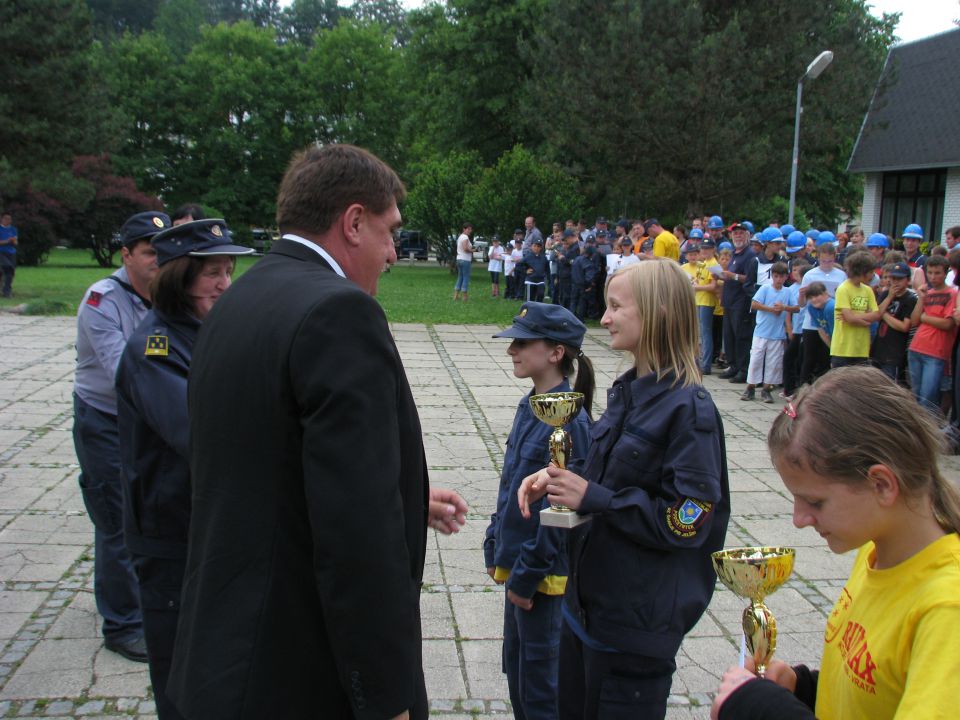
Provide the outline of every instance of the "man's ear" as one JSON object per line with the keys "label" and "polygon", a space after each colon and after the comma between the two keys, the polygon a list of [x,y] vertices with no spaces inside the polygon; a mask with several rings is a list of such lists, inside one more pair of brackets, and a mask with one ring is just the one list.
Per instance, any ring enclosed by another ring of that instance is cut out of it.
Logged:
{"label": "man's ear", "polygon": [[883,464],[875,464],[868,469],[867,478],[870,488],[880,505],[884,507],[892,506],[901,494],[900,482],[895,473],[887,466]]}
{"label": "man's ear", "polygon": [[355,247],[360,244],[361,229],[366,219],[366,214],[364,206],[360,204],[351,204],[344,212],[341,216],[339,221],[341,230],[348,245]]}

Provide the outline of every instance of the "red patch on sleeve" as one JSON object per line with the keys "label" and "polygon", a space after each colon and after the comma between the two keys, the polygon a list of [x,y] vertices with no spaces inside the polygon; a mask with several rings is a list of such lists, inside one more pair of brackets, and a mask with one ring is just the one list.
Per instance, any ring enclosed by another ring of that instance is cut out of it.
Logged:
{"label": "red patch on sleeve", "polygon": [[100,303],[102,297],[102,293],[91,291],[87,299],[86,304],[94,307],[98,307]]}

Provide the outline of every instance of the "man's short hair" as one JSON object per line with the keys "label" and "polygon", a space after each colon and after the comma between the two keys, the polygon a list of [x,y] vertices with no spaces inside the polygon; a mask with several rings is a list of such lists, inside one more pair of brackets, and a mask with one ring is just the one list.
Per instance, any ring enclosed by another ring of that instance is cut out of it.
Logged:
{"label": "man's short hair", "polygon": [[818,255],[829,255],[836,256],[837,252],[836,248],[831,242],[826,242],[818,247],[817,250]]}
{"label": "man's short hair", "polygon": [[935,255],[928,258],[926,262],[926,268],[928,269],[932,267],[940,267],[944,269],[944,272],[947,272],[949,268],[949,263],[946,257],[938,255]]}
{"label": "man's short hair", "polygon": [[280,186],[277,202],[277,223],[281,233],[297,230],[320,235],[330,229],[336,219],[352,204],[360,204],[376,215],[387,211],[393,202],[400,203],[406,198],[406,190],[396,173],[381,160],[366,150],[349,144],[335,144],[319,147],[314,145],[296,153],[291,160]]}
{"label": "man's short hair", "polygon": [[206,215],[201,205],[194,203],[186,203],[177,208],[170,217],[171,222],[175,222],[183,219],[189,217],[193,220],[201,220],[206,219]]}
{"label": "man's short hair", "polygon": [[807,298],[817,297],[827,293],[826,287],[823,282],[816,281],[811,283],[806,287],[805,294]]}
{"label": "man's short hair", "polygon": [[849,277],[861,277],[870,273],[876,269],[876,261],[869,253],[863,252],[854,252],[846,258],[844,269]]}
{"label": "man's short hair", "polygon": [[954,226],[949,228],[944,232],[955,238],[960,238],[960,226]]}
{"label": "man's short hair", "polygon": [[778,261],[772,265],[771,270],[771,274],[788,275],[789,273],[788,267],[786,263]]}

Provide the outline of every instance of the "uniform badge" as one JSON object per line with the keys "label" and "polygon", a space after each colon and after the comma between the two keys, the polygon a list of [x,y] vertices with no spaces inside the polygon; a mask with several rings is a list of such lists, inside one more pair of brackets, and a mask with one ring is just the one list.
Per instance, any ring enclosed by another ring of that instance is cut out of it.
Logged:
{"label": "uniform badge", "polygon": [[222,233],[221,229],[219,225],[213,225],[211,228],[211,233],[216,237],[222,237]]}
{"label": "uniform badge", "polygon": [[85,303],[93,307],[99,307],[102,297],[102,293],[91,290]]}
{"label": "uniform badge", "polygon": [[712,503],[691,498],[683,498],[666,510],[666,518],[669,529],[677,536],[687,538],[695,536],[699,528],[707,518],[712,510]]}
{"label": "uniform badge", "polygon": [[147,337],[147,342],[145,352],[146,356],[168,356],[168,337],[160,335],[152,335]]}
{"label": "uniform badge", "polygon": [[527,312],[527,308],[523,308],[520,313],[519,317],[523,318],[524,317],[526,316]]}
{"label": "uniform badge", "polygon": [[164,224],[161,218],[157,217],[153,217],[152,221],[155,226],[159,228],[163,228]]}

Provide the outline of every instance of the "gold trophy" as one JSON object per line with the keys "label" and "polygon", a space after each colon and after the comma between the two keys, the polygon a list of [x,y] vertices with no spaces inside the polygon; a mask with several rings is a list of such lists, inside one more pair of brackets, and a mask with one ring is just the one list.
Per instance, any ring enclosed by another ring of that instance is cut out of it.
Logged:
{"label": "gold trophy", "polygon": [[743,635],[741,650],[740,666],[744,667],[745,651],[749,651],[753,657],[757,674],[762,678],[776,648],[777,629],[774,615],[764,604],[765,597],[778,589],[792,574],[795,556],[795,549],[782,547],[745,547],[718,551],[712,554],[712,561],[718,577],[723,584],[737,595],[749,599],[751,604],[743,611],[742,619]]}
{"label": "gold trophy", "polygon": [[[582,408],[584,397],[583,393],[567,392],[548,393],[531,396],[529,403],[534,414],[538,419],[554,428],[549,439],[551,462],[560,468],[565,468],[573,449],[571,434],[562,428],[574,419]],[[589,517],[581,516],[568,507],[551,504],[551,508],[546,508],[540,511],[540,521],[541,525],[570,529],[588,521]]]}

